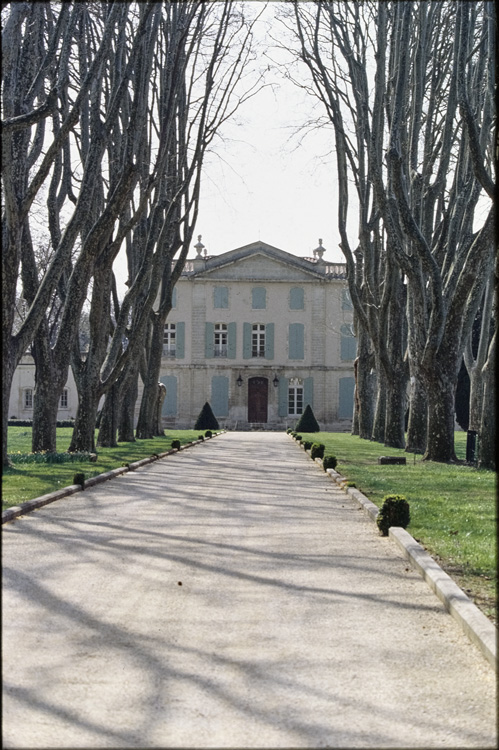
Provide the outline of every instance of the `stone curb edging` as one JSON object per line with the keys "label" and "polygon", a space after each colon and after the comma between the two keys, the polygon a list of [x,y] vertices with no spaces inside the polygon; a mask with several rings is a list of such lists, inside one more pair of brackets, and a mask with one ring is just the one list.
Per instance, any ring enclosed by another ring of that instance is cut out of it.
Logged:
{"label": "stone curb edging", "polygon": [[[83,487],[78,484],[68,486],[39,497],[9,508],[2,512],[2,524],[13,520],[18,517],[57,500],[81,491],[85,489],[146,465],[152,462],[192,446],[202,443],[211,438],[206,438],[203,440],[196,440],[181,446],[180,449],[171,449],[160,454],[153,455],[132,463],[127,466],[120,467],[90,478],[86,480]],[[212,436],[215,437],[223,431]]]}
{"label": "stone curb edging", "polygon": [[405,529],[397,527],[389,527],[389,536],[394,539],[412,565],[420,573],[431,588],[473,643],[477,645],[494,669],[497,669],[497,654],[496,628],[473,602],[469,598],[452,579],[424,549]]}
{"label": "stone curb edging", "polygon": [[[496,628],[455,582],[405,529],[398,527],[390,527],[389,536],[394,540],[410,563],[420,574],[443,604],[445,608],[457,622],[468,637],[479,649],[495,671],[497,671],[497,643],[498,633]],[[375,523],[379,508],[356,488],[344,486],[346,479],[333,469],[329,469],[325,472],[349,495],[354,499]],[[316,463],[322,467],[322,459],[315,459]]]}
{"label": "stone curb edging", "polygon": [[74,484],[39,497],[25,502],[20,505],[11,507],[2,512],[2,524],[6,522],[10,521],[19,516],[43,506],[61,498],[74,494],[74,493],[82,491],[82,486],[78,484]]}
{"label": "stone curb edging", "polygon": [[[397,543],[412,566],[417,570],[440,600],[446,609],[458,623],[463,631],[480,650],[492,667],[497,672],[497,629],[453,580],[409,533],[405,529],[398,527],[390,527],[389,536]],[[357,489],[343,485],[343,489],[358,503],[375,523],[379,508]],[[328,469],[326,473],[340,486],[347,480],[334,470]]]}

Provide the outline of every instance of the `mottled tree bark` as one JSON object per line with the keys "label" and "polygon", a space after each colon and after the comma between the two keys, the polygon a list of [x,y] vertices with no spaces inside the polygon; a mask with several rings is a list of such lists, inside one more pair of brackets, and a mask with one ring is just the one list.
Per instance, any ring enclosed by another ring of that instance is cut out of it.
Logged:
{"label": "mottled tree bark", "polygon": [[496,422],[497,411],[496,408],[496,366],[497,344],[497,327],[489,349],[489,355],[483,369],[484,390],[483,394],[482,417],[479,432],[478,459],[478,464],[479,468],[485,468],[495,470],[497,465]]}
{"label": "mottled tree bark", "polygon": [[406,443],[406,451],[411,453],[424,454],[427,442],[427,425],[428,421],[427,410],[427,402],[426,393],[419,375],[411,375],[411,381],[409,405],[409,416]]}
{"label": "mottled tree bark", "polygon": [[374,372],[374,358],[371,349],[371,340],[368,333],[361,329],[358,333],[358,356],[355,364],[356,384],[356,395],[358,418],[358,431],[351,434],[358,434],[361,439],[371,439],[374,419],[376,378]]}
{"label": "mottled tree bark", "polygon": [[383,444],[385,440],[386,424],[387,394],[387,387],[386,377],[381,367],[378,365],[377,374],[377,392],[373,426],[372,439]]}

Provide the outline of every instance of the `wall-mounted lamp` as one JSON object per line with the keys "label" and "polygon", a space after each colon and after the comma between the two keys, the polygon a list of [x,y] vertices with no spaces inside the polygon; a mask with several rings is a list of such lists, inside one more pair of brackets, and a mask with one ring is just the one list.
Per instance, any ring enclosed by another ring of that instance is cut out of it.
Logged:
{"label": "wall-mounted lamp", "polygon": [[275,375],[272,382],[273,382],[274,387],[277,387],[279,383],[279,379],[278,379],[277,375]]}
{"label": "wall-mounted lamp", "polygon": [[243,380],[240,374],[239,375],[236,381],[238,387],[241,387],[243,383]]}

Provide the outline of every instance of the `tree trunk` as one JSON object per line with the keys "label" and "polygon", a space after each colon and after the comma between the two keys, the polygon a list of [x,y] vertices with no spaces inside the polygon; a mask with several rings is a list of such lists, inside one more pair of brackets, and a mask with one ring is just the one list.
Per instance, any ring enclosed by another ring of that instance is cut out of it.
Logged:
{"label": "tree trunk", "polygon": [[427,383],[428,407],[427,445],[423,460],[430,460],[440,462],[457,462],[454,446],[455,416],[455,401],[456,379],[448,376],[442,371],[435,370]]}
{"label": "tree trunk", "polygon": [[386,402],[386,418],[384,442],[385,446],[396,448],[405,448],[405,420],[407,380],[405,373],[398,372],[388,382]]}
{"label": "tree trunk", "polygon": [[56,387],[54,381],[50,376],[50,370],[40,371],[37,364],[36,382],[34,391],[33,406],[32,451],[37,452],[45,451],[50,452],[56,452],[57,448],[56,439],[58,405],[60,396],[60,389]]}
{"label": "tree trunk", "polygon": [[33,351],[35,363],[35,384],[33,406],[32,452],[46,451],[51,452],[56,452],[57,422],[59,400],[67,380],[68,366],[57,366],[56,357],[50,346],[50,337],[46,318],[43,318],[34,340]]}
{"label": "tree trunk", "polygon": [[387,387],[386,378],[381,368],[377,369],[377,393],[372,436],[372,439],[383,444],[385,441],[386,413]]}
{"label": "tree trunk", "polygon": [[95,452],[95,428],[97,416],[99,397],[96,397],[92,389],[78,386],[78,407],[71,442],[69,449],[70,452],[82,451]]}
{"label": "tree trunk", "polygon": [[150,351],[147,366],[146,377],[144,384],[136,433],[137,438],[142,439],[146,439],[153,438],[157,433],[158,420],[157,415],[158,384],[160,372],[163,343],[163,332],[164,326],[158,318],[156,318],[152,327]]}
{"label": "tree trunk", "polygon": [[4,356],[2,376],[2,465],[3,469],[11,466],[8,456],[8,448],[7,443],[8,435],[9,401],[13,377],[16,365],[16,360],[15,353],[7,349],[7,352],[4,351]]}
{"label": "tree trunk", "polygon": [[158,390],[156,412],[157,417],[156,424],[156,436],[164,436],[164,430],[162,424],[162,408],[166,395],[166,386],[162,383],[158,383]]}
{"label": "tree trunk", "polygon": [[479,431],[482,417],[483,409],[484,387],[483,370],[476,366],[472,371],[470,378],[470,393],[469,416],[469,430]]}
{"label": "tree trunk", "polygon": [[351,435],[358,436],[360,431],[359,423],[360,413],[360,404],[358,384],[358,360],[355,360],[354,365],[354,376],[355,380],[354,393],[354,405],[352,422]]}
{"label": "tree trunk", "polygon": [[484,383],[482,417],[479,433],[478,458],[478,464],[479,468],[496,469],[496,419],[495,382],[496,360],[496,350],[497,332],[495,332],[489,351],[489,355],[482,372]]}
{"label": "tree trunk", "polygon": [[358,346],[358,356],[354,366],[356,377],[356,390],[355,390],[358,413],[358,432],[351,434],[358,434],[360,438],[370,440],[372,436],[374,417],[375,398],[376,376],[373,368],[374,358],[370,348],[370,337],[359,325]]}
{"label": "tree trunk", "polygon": [[138,366],[134,363],[132,372],[124,388],[120,406],[120,411],[118,423],[118,442],[135,442],[135,437],[134,427],[135,419],[135,406],[138,395]]}
{"label": "tree trunk", "polygon": [[101,414],[100,421],[97,445],[101,447],[116,447],[118,444],[116,438],[118,423],[120,395],[119,383],[115,383],[107,392]]}
{"label": "tree trunk", "polygon": [[406,451],[411,453],[424,454],[426,448],[427,436],[427,400],[425,391],[419,375],[415,376],[410,388],[409,418],[407,434],[407,438]]}

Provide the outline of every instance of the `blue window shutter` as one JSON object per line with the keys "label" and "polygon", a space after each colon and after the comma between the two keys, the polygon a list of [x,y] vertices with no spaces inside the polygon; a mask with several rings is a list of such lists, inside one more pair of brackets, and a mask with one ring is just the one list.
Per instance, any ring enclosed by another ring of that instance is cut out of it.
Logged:
{"label": "blue window shutter", "polygon": [[289,308],[292,310],[304,310],[304,292],[303,288],[299,287],[295,287],[290,289],[289,300]]}
{"label": "blue window shutter", "polygon": [[263,287],[254,287],[252,290],[252,309],[266,309],[266,289]]}
{"label": "blue window shutter", "polygon": [[229,410],[228,398],[229,388],[229,379],[225,376],[212,376],[211,404],[214,414],[217,416],[228,416]]}
{"label": "blue window shutter", "polygon": [[228,324],[228,349],[227,356],[232,359],[236,358],[236,345],[237,341],[236,336],[236,324],[237,323],[233,322]]}
{"label": "blue window shutter", "polygon": [[303,404],[304,410],[308,403],[313,409],[313,377],[309,377],[304,379]]}
{"label": "blue window shutter", "polygon": [[270,323],[265,325],[265,359],[274,359],[274,323]]}
{"label": "blue window shutter", "polygon": [[251,358],[252,344],[252,327],[251,323],[243,323],[243,358],[247,359]]}
{"label": "blue window shutter", "polygon": [[210,322],[205,322],[205,358],[214,358],[214,324]]}
{"label": "blue window shutter", "polygon": [[176,416],[177,412],[177,377],[170,375],[160,377],[160,381],[166,386],[166,394],[162,409],[162,416],[167,417],[172,416]]}
{"label": "blue window shutter", "polygon": [[278,396],[278,414],[280,417],[284,417],[288,416],[288,399],[289,379],[284,377],[279,377]]}
{"label": "blue window shutter", "polygon": [[185,322],[181,322],[176,324],[176,358],[185,358]]}
{"label": "blue window shutter", "polygon": [[340,341],[341,351],[340,355],[342,360],[353,360],[356,358],[357,348],[357,344],[356,339],[353,335],[351,325],[347,324],[341,325],[341,343]]}
{"label": "blue window shutter", "polygon": [[300,323],[291,323],[289,326],[289,359],[300,360],[304,359],[304,325]]}
{"label": "blue window shutter", "polygon": [[228,309],[228,287],[222,286],[215,286],[214,289],[214,308],[223,309]]}
{"label": "blue window shutter", "polygon": [[345,310],[353,310],[353,304],[351,299],[350,292],[348,288],[343,288],[342,291],[342,309]]}
{"label": "blue window shutter", "polygon": [[177,290],[175,286],[172,291],[172,308],[176,308],[177,306]]}
{"label": "blue window shutter", "polygon": [[355,381],[354,377],[344,377],[339,379],[339,395],[338,418],[341,419],[349,419],[353,417],[354,399],[354,393]]}

